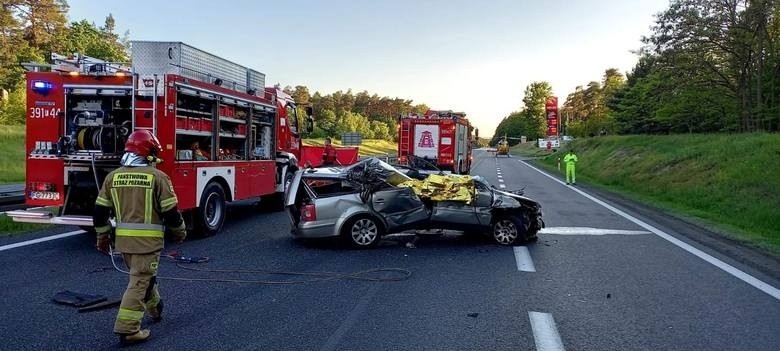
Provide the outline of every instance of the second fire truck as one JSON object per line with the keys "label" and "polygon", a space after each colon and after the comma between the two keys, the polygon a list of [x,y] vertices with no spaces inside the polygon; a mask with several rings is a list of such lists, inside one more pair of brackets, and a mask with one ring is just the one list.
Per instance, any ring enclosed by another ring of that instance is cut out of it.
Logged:
{"label": "second fire truck", "polygon": [[26,149],[27,153],[26,200],[28,207],[56,206],[61,209],[56,217],[45,211],[11,211],[6,214],[18,221],[91,227],[91,216],[99,187],[106,175],[118,167],[126,138],[134,130],[147,129],[156,134],[163,147],[159,156],[163,161],[158,167],[170,176],[189,227],[207,236],[220,230],[225,219],[227,202],[261,197],[265,201],[280,201],[300,164],[302,149],[301,134],[312,129],[311,113],[304,124],[292,97],[277,87],[266,88],[264,74],[181,43],[137,41],[132,43],[132,68],[89,58],[52,55],[53,65],[27,65],[27,95],[28,103]]}
{"label": "second fire truck", "polygon": [[[400,117],[398,129],[398,159],[400,164],[408,164],[415,163],[416,166],[433,165],[438,169],[459,174],[469,174],[472,160],[472,127],[463,112],[429,110],[422,115],[412,114]],[[410,159],[421,160],[419,163]]]}

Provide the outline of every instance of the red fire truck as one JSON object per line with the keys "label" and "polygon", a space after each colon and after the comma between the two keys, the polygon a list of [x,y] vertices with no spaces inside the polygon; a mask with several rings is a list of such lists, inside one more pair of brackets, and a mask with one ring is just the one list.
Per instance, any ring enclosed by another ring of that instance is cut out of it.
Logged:
{"label": "red fire truck", "polygon": [[[136,129],[148,129],[156,133],[163,147],[158,167],[170,176],[189,227],[204,235],[215,234],[223,226],[227,202],[262,197],[264,201],[279,201],[300,165],[302,151],[301,134],[305,132],[292,97],[276,87],[266,88],[264,74],[178,42],[154,42],[138,41],[132,43],[132,68],[86,57],[67,57],[52,55],[53,65],[28,65],[27,82],[27,149],[26,202],[27,207],[56,206],[61,210],[57,216],[41,211],[13,211],[7,213],[17,221],[74,225],[92,227],[91,216],[99,187],[107,173],[118,167],[126,137]],[[309,112],[305,130],[310,131],[313,125]]]}
{"label": "red fire truck", "polygon": [[399,163],[404,164],[410,163],[410,156],[425,160],[440,169],[460,174],[469,174],[472,158],[472,128],[464,112],[454,112],[450,110],[428,110],[424,115],[412,114],[399,118],[398,135],[398,157]]}

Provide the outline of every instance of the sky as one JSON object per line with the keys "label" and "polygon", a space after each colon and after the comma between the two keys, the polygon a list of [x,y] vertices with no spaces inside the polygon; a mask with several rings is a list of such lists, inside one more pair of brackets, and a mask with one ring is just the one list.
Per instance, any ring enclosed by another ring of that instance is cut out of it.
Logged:
{"label": "sky", "polygon": [[267,85],[308,86],[311,93],[318,91],[324,94],[351,89],[355,93],[365,90],[382,96],[399,97],[426,104],[434,109],[463,111],[482,136],[492,135],[499,121],[512,112],[521,109],[524,88],[533,81],[548,81],[561,102],[578,86],[600,80],[605,70],[614,67],[625,73],[637,63],[637,56],[631,52],[641,47],[641,35],[648,35],[655,14],[667,8],[670,0],[569,0],[517,0],[447,1],[405,0],[377,1],[231,0],[213,1],[189,0],[69,0],[71,21],[86,19],[101,26],[109,12],[115,17],[118,34],[129,30],[130,40],[180,41],[265,73]]}

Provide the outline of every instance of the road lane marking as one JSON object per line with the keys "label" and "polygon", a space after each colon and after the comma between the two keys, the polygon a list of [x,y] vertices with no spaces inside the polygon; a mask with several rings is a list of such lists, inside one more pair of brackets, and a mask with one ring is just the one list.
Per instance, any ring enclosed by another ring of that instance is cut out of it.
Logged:
{"label": "road lane marking", "polygon": [[11,249],[26,246],[48,241],[60,239],[85,233],[85,231],[81,230],[73,231],[55,235],[45,237],[26,241],[21,242],[17,243],[0,246],[0,251],[10,250]]}
{"label": "road lane marking", "polygon": [[564,235],[633,235],[652,234],[651,232],[647,231],[626,230],[594,228],[586,227],[548,227],[542,229],[537,233],[541,234]]}
{"label": "road lane marking", "polygon": [[502,183],[505,181],[502,179],[498,179],[499,182]]}
{"label": "road lane marking", "polygon": [[525,162],[519,161],[523,164],[558,183],[567,187],[572,190],[628,220],[644,228],[675,245],[726,272],[752,286],[764,292],[780,301],[780,289],[774,287],[738,269],[700,250],[649,224],[614,207],[575,187],[566,186],[564,182]]}
{"label": "road lane marking", "polygon": [[527,247],[523,246],[513,246],[515,258],[518,271],[529,272],[536,272],[535,267]]}
{"label": "road lane marking", "polygon": [[499,184],[500,188],[502,188],[502,189],[507,187],[503,184]]}
{"label": "road lane marking", "polygon": [[537,351],[565,351],[564,347],[554,320],[552,315],[548,313],[530,311],[528,312]]}

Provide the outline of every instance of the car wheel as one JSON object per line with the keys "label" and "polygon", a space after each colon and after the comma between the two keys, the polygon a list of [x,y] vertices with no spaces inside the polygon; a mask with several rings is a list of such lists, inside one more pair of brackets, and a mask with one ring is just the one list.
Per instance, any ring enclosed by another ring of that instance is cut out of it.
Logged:
{"label": "car wheel", "polygon": [[226,216],[227,208],[224,191],[220,185],[216,183],[211,183],[206,186],[201,197],[200,204],[196,212],[198,228],[198,233],[202,236],[210,236],[215,234],[222,228]]}
{"label": "car wheel", "polygon": [[355,248],[369,248],[377,246],[384,234],[384,230],[380,222],[372,216],[359,216],[347,222],[342,229],[342,234],[349,244]]}
{"label": "car wheel", "polygon": [[515,216],[506,216],[504,217],[500,217],[493,225],[492,237],[497,244],[504,245],[515,245],[522,242],[527,238],[525,238],[527,230],[521,219]]}

